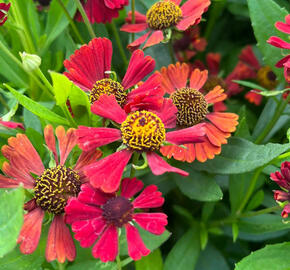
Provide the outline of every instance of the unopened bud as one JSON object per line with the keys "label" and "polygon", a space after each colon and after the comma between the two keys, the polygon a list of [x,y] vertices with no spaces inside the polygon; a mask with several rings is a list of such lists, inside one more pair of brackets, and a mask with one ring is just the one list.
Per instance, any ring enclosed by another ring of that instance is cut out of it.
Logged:
{"label": "unopened bud", "polygon": [[41,58],[39,56],[31,54],[29,54],[25,52],[21,53],[19,53],[21,57],[24,69],[29,72],[33,71],[39,67],[41,63]]}

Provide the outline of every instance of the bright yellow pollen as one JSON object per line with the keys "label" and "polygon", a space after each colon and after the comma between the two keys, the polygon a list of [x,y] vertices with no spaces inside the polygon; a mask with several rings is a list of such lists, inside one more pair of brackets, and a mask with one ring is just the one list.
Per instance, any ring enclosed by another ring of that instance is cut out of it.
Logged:
{"label": "bright yellow pollen", "polygon": [[205,99],[202,93],[197,90],[190,88],[185,87],[176,91],[176,92],[172,93],[170,97],[178,110],[177,117],[177,125],[184,127],[189,127],[199,123],[203,120],[208,112],[208,104]]}
{"label": "bright yellow pollen", "polygon": [[150,28],[156,30],[161,30],[177,25],[180,20],[181,20],[182,16],[182,12],[179,6],[174,3],[170,1],[160,1],[151,6],[151,7],[147,12],[146,16],[146,20]]}
{"label": "bright yellow pollen", "polygon": [[278,82],[276,79],[276,75],[273,72],[269,66],[265,66],[261,68],[260,68],[257,73],[257,80],[259,84],[263,87],[268,89],[271,90],[275,88]]}
{"label": "bright yellow pollen", "polygon": [[136,111],[128,116],[125,121],[121,125],[121,130],[123,143],[133,150],[138,151],[153,151],[158,150],[165,139],[165,128],[163,123],[159,117],[155,114],[151,112],[145,111]]}
{"label": "bright yellow pollen", "polygon": [[93,103],[98,100],[100,96],[104,94],[111,95],[113,94],[115,97],[120,106],[123,106],[126,100],[127,94],[122,85],[118,82],[114,81],[111,79],[106,78],[96,82],[90,94],[90,102]]}

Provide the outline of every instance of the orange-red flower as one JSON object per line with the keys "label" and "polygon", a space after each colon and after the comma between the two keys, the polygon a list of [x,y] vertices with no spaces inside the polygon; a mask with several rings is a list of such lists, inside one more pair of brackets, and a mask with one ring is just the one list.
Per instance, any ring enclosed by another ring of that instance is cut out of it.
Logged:
{"label": "orange-red flower", "polygon": [[58,141],[58,151],[57,151],[54,133],[52,126],[48,125],[44,130],[44,136],[47,147],[51,152],[55,162],[55,166],[45,169],[40,157],[35,149],[25,134],[18,134],[14,137],[8,138],[8,145],[3,145],[2,150],[3,156],[10,162],[4,162],[2,169],[6,176],[0,174],[0,188],[15,188],[22,184],[25,189],[30,189],[34,191],[34,197],[23,206],[27,212],[24,217],[24,222],[17,241],[20,245],[20,251],[25,254],[33,253],[37,247],[40,238],[43,221],[45,217],[45,213],[49,213],[53,215],[53,220],[49,229],[45,255],[48,262],[56,259],[62,263],[66,260],[72,261],[75,257],[76,251],[69,229],[65,224],[63,215],[67,200],[78,195],[81,184],[87,181],[83,172],[83,167],[91,163],[101,156],[101,151],[82,152],[75,166],[72,168],[67,167],[65,163],[72,149],[76,146],[77,140],[74,129],[70,129],[66,132],[62,126],[57,127],[55,131]]}
{"label": "orange-red flower", "polygon": [[[204,123],[206,137],[204,142],[198,143],[192,143],[186,144],[182,147],[175,145],[163,146],[160,150],[162,154],[168,158],[174,157],[176,159],[182,161],[192,162],[196,159],[202,162],[212,158],[221,152],[221,145],[227,143],[227,138],[231,136],[231,132],[235,131],[238,121],[238,115],[233,113],[213,112],[208,111],[210,106],[218,102],[225,100],[227,96],[221,87],[217,86],[205,95],[199,91],[205,83],[208,77],[208,70],[200,71],[198,68],[191,72],[189,67],[186,63],[180,64],[179,62],[175,65],[170,65],[161,69],[161,73],[163,78],[163,88],[170,96],[178,110],[177,117],[177,126],[182,127],[188,127],[193,126],[199,123]],[[189,78],[189,85],[187,82]]]}

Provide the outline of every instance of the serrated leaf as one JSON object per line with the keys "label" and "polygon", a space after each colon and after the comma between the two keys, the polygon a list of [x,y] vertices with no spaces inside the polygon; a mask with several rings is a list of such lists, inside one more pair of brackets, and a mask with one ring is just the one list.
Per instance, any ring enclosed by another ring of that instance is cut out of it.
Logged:
{"label": "serrated leaf", "polygon": [[235,270],[262,270],[260,269],[267,270],[290,270],[290,258],[289,253],[290,247],[290,243],[286,241],[286,243],[271,245],[266,246],[266,247],[251,253],[250,255],[244,258],[236,265]]}
{"label": "serrated leaf", "polygon": [[69,125],[69,121],[66,119],[62,117],[36,102],[24,95],[20,93],[8,85],[4,84],[10,92],[14,95],[21,105],[34,114],[42,118],[51,122],[52,122],[65,125]]}
{"label": "serrated leaf", "polygon": [[24,191],[21,187],[17,189],[7,190],[3,190],[5,189],[0,190],[0,250],[0,257],[2,257],[9,252],[16,246],[16,242],[23,222],[23,213],[24,195]]}

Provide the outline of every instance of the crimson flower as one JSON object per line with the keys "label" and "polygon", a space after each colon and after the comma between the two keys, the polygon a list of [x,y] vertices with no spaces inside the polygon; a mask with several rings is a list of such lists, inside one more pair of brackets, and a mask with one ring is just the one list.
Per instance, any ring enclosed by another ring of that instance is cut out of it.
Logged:
{"label": "crimson flower", "polygon": [[283,218],[287,218],[289,213],[290,213],[290,162],[286,161],[281,164],[281,172],[279,171],[274,172],[276,173],[271,173],[270,178],[278,184],[284,191],[276,190],[274,190],[274,198],[276,201],[283,202],[288,201],[289,203],[285,205],[281,215]]}
{"label": "crimson flower", "polygon": [[202,15],[208,8],[210,4],[210,0],[188,0],[181,6],[181,0],[166,0],[162,1],[159,1],[152,5],[145,15],[135,11],[135,23],[132,23],[132,14],[130,11],[126,20],[127,24],[123,25],[120,30],[131,33],[136,33],[148,30],[146,33],[128,45],[129,48],[133,50],[137,48],[148,39],[143,48],[149,47],[157,44],[164,40],[164,36],[163,31],[167,32],[170,28],[174,27],[183,32],[191,26],[199,23]]}
{"label": "crimson flower", "polygon": [[[288,52],[287,56],[283,57],[281,60],[276,63],[276,67],[280,68],[284,67],[284,76],[287,82],[290,83],[290,55]],[[274,46],[278,48],[290,50],[290,43],[285,41],[278,37],[274,36],[271,36],[267,42],[273,46]],[[283,22],[277,22],[275,23],[275,27],[280,31],[287,34],[290,34],[290,15],[286,15],[288,16],[285,16],[285,23]]]}
{"label": "crimson flower", "polygon": [[22,123],[15,122],[9,121],[2,121],[1,117],[0,120],[0,127],[1,125],[5,127],[14,129],[19,128],[23,129],[23,130],[25,129]]}
{"label": "crimson flower", "polygon": [[[65,209],[66,215],[65,219],[67,223],[72,224],[72,229],[75,234],[75,239],[79,241],[82,247],[89,247],[94,244],[92,251],[93,256],[104,262],[110,261],[114,261],[118,253],[118,230],[123,227],[125,228],[128,245],[128,254],[134,260],[138,260],[143,256],[149,255],[150,251],[144,244],[134,223],[153,234],[159,235],[163,233],[167,224],[167,216],[163,213],[150,213],[147,209],[161,207],[164,202],[161,192],[158,191],[157,186],[153,185],[148,186],[134,199],[131,198],[143,189],[143,183],[135,178],[124,178],[120,188],[120,193],[105,193],[98,189],[94,189],[89,183],[81,185],[81,191],[77,198],[71,198],[68,203]],[[146,209],[146,212],[139,211]]]}
{"label": "crimson flower", "polygon": [[[83,0],[81,1],[85,11],[88,18],[91,23],[104,23],[111,22],[113,18],[117,18],[119,14],[119,11],[123,9],[125,7],[124,6],[128,5],[128,0],[86,0],[88,1]],[[76,20],[78,21],[82,21],[83,20],[81,14],[78,12],[76,16]]]}
{"label": "crimson flower", "polygon": [[92,112],[100,116],[111,120],[120,125],[120,128],[98,128],[80,126],[75,134],[77,134],[79,147],[85,151],[89,151],[98,147],[120,140],[123,142],[122,150],[116,152],[93,164],[86,166],[85,172],[93,187],[98,188],[107,193],[114,192],[118,189],[123,172],[133,153],[144,153],[148,162],[148,164],[153,174],[160,175],[166,172],[174,172],[184,176],[188,176],[188,173],[169,165],[156,153],[166,141],[172,144],[182,144],[190,142],[199,142],[203,141],[204,135],[203,124],[198,125],[188,128],[166,133],[166,128],[174,128],[176,123],[176,109],[171,100],[165,100],[161,109],[157,111],[142,110],[127,114],[118,104],[114,96],[103,95],[91,107]]}
{"label": "crimson flower", "polygon": [[121,83],[120,83],[109,78],[111,76],[107,73],[111,71],[112,48],[112,44],[110,40],[106,38],[96,38],[91,40],[88,45],[84,45],[71,56],[69,60],[64,60],[64,65],[68,71],[64,73],[67,77],[83,90],[90,93],[90,100],[93,104],[101,95],[105,94],[109,95],[113,94],[116,98],[117,102],[128,111],[140,108],[146,109],[149,104],[158,108],[162,105],[163,100],[160,86],[161,78],[155,74],[149,77],[139,88],[134,89],[128,94],[128,90],[141,81],[146,76],[154,70],[155,62],[153,58],[149,56],[144,56],[144,52],[140,50],[135,51],[132,55],[125,75]]}
{"label": "crimson flower", "polygon": [[[81,184],[87,181],[83,172],[83,167],[89,164],[101,156],[101,151],[82,152],[76,164],[73,169],[65,166],[65,163],[69,154],[77,142],[74,129],[69,129],[66,133],[62,126],[57,127],[55,131],[58,141],[58,146],[60,161],[57,152],[55,138],[52,126],[49,125],[45,127],[44,136],[47,147],[52,153],[55,160],[56,166],[45,169],[40,157],[31,143],[25,134],[18,134],[14,137],[8,138],[8,145],[2,146],[2,154],[9,162],[4,162],[2,169],[6,176],[0,175],[0,188],[15,188],[22,184],[25,189],[29,189],[34,191],[34,197],[23,206],[27,212],[24,217],[24,222],[17,241],[20,245],[20,251],[25,254],[33,253],[37,247],[40,238],[43,221],[46,213],[53,214],[53,219],[49,230],[45,254],[47,261],[52,261],[56,259],[62,263],[67,259],[70,261],[74,260],[76,251],[69,229],[65,224],[63,214],[66,203],[69,198],[78,194]],[[34,174],[35,178],[31,175]]]}
{"label": "crimson flower", "polygon": [[12,3],[5,4],[7,3],[0,3],[0,26],[4,24],[6,22],[7,18],[7,14],[10,8],[11,4]]}
{"label": "crimson flower", "polygon": [[[176,159],[182,161],[192,162],[196,159],[202,162],[212,158],[221,152],[221,145],[227,143],[226,138],[230,137],[232,132],[234,132],[238,123],[238,115],[233,113],[215,112],[210,112],[208,109],[210,105],[225,100],[227,96],[221,87],[217,86],[204,96],[200,90],[207,80],[208,74],[208,70],[200,71],[198,68],[191,72],[189,67],[186,63],[180,64],[179,62],[174,65],[170,65],[161,69],[161,73],[163,78],[163,89],[169,94],[172,101],[177,108],[177,128],[193,128],[197,125],[203,124],[205,129],[205,138],[203,143],[196,143],[193,141],[189,142],[182,147],[175,145],[168,145],[162,146],[160,150],[162,154],[168,158],[174,157]],[[189,78],[189,86],[187,82]]]}

